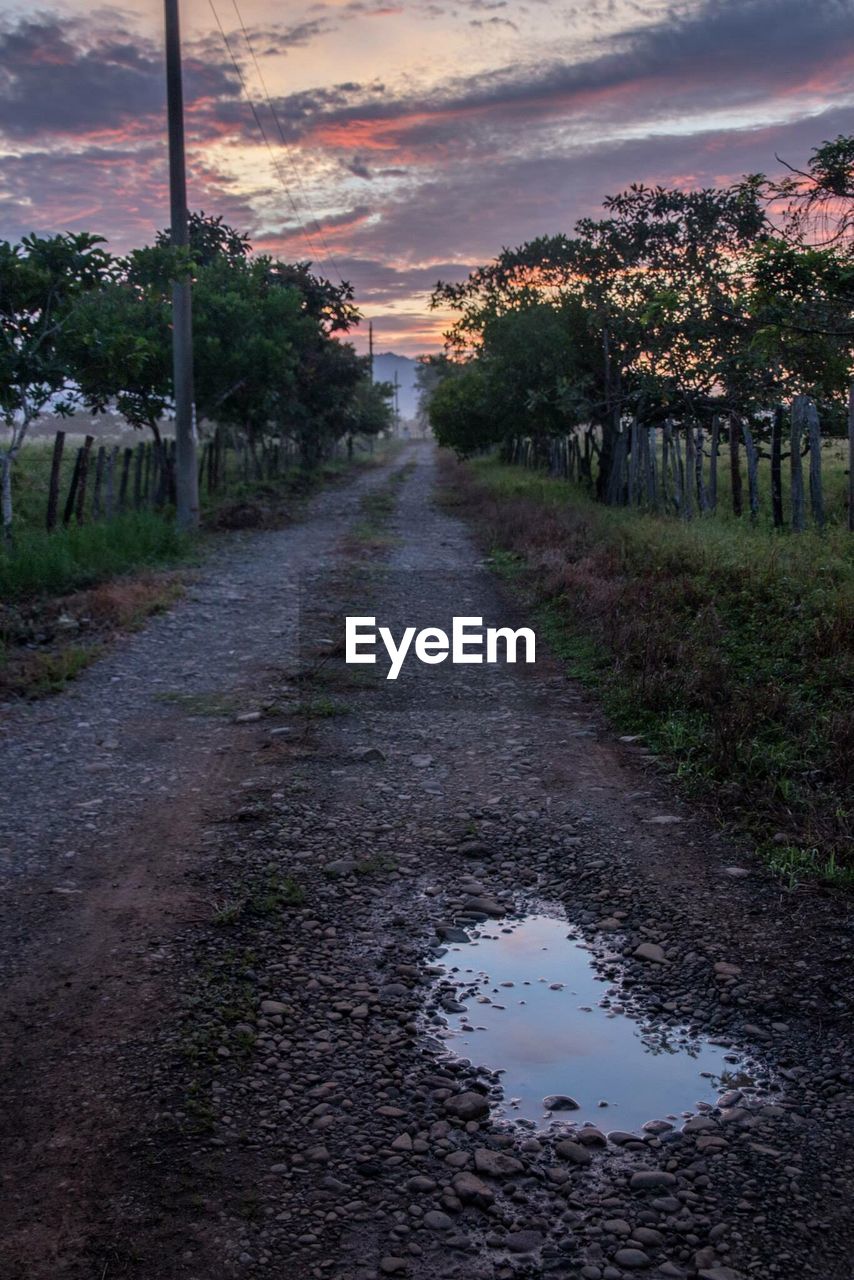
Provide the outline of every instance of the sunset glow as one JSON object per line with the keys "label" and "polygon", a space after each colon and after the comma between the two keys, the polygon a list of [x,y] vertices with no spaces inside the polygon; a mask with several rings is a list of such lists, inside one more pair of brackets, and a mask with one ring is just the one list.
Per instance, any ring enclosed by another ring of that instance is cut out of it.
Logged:
{"label": "sunset glow", "polygon": [[[775,154],[801,165],[813,147],[849,127],[854,90],[854,14],[849,0],[683,0],[679,3],[547,3],[537,0],[459,0],[454,6],[417,0],[398,5],[357,0],[285,5],[267,0],[213,0],[228,40],[225,44],[207,0],[187,0],[183,7],[191,204],[247,230],[259,247],[315,262],[321,271],[351,280],[366,315],[372,317],[381,346],[410,354],[439,345],[444,321],[427,311],[426,298],[436,279],[457,279],[506,244],[570,229],[577,217],[596,212],[603,197],[639,180],[683,186],[723,183],[749,171],[779,171]],[[148,241],[168,220],[160,3],[143,0],[126,9],[68,3],[36,9],[0,4],[3,77],[0,86],[2,236],[11,240],[32,230],[89,230],[106,235],[115,250]]]}

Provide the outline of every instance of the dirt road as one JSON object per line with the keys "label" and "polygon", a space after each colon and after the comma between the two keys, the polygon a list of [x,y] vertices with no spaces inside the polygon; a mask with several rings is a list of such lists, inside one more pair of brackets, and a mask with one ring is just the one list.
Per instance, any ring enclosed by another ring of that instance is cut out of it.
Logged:
{"label": "dirt road", "polygon": [[[455,614],[520,625],[462,523],[435,505],[435,454],[419,444],[384,470],[318,498],[300,527],[239,538],[207,566],[187,599],[92,669],[61,699],[4,713],[0,746],[3,994],[3,1196],[0,1276],[32,1280],[49,1277],[273,1277],[277,1280],[543,1276],[606,1280],[632,1275],[850,1280],[854,1244],[849,1194],[854,1167],[851,915],[846,903],[815,892],[788,894],[684,805],[638,743],[620,743],[541,645],[536,666],[405,666],[398,681],[342,663],[343,614],[371,614],[390,628],[448,626]],[[759,1092],[735,1090],[683,1129],[681,1118],[622,1135],[613,1120],[574,1131],[511,1127],[494,1108],[500,1079],[475,1063],[447,1059],[437,1038],[455,1006],[451,985],[437,985],[436,961],[465,965],[454,940],[490,930],[490,918],[532,910],[563,916],[592,945],[591,962],[624,1008],[667,1029],[688,1027],[750,1056]]]}

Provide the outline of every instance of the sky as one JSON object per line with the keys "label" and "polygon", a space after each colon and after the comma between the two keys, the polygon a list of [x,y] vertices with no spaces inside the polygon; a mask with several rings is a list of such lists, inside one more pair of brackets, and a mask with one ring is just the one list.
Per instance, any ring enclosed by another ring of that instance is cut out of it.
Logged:
{"label": "sky", "polygon": [[[780,172],[778,157],[800,166],[821,141],[854,131],[854,0],[452,0],[182,0],[190,208],[218,214],[250,235],[257,248],[313,263],[322,274],[351,281],[364,314],[374,320],[378,349],[410,354],[439,348],[444,318],[428,310],[428,294],[438,279],[456,280],[501,250],[537,236],[571,231],[577,218],[596,213],[604,197],[637,182],[685,187],[725,184],[748,172]],[[0,0],[0,239],[16,239],[25,233],[87,230],[105,235],[116,252],[151,241],[154,229],[169,224],[161,0],[105,7],[74,1],[22,5]]]}

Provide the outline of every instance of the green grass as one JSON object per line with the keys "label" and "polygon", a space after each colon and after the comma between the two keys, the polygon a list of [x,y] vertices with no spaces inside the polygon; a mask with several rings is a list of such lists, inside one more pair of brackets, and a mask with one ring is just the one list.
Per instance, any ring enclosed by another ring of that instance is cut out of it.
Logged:
{"label": "green grass", "polygon": [[0,548],[0,599],[9,601],[40,594],[58,595],[67,593],[134,570],[177,563],[187,558],[192,548],[191,540],[179,533],[172,522],[150,512],[126,513],[108,522],[57,529],[49,534],[45,531],[27,529],[17,532],[12,550]]}
{"label": "green grass", "polygon": [[641,734],[652,752],[671,761],[684,788],[711,804],[723,821],[749,831],[785,875],[780,848],[789,848],[786,866],[839,883],[854,878],[851,862],[851,777],[854,670],[854,539],[839,525],[793,537],[744,520],[705,518],[693,522],[600,506],[567,482],[483,459],[470,465],[456,488],[493,549],[496,568],[516,581],[536,612],[540,634],[567,663],[569,672],[597,691],[613,721],[622,731]]}

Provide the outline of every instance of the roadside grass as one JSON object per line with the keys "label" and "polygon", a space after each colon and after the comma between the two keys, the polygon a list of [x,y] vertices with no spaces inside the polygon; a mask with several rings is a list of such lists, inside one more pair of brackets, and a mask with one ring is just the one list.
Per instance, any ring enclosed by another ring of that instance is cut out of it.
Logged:
{"label": "roadside grass", "polygon": [[8,603],[0,602],[0,699],[10,696],[36,698],[58,692],[100,656],[110,637],[118,632],[124,633],[138,629],[149,616],[167,610],[183,592],[183,583],[177,574],[145,571],[132,576],[113,579],[82,591],[59,597]]}
{"label": "roadside grass", "polygon": [[136,570],[181,563],[192,553],[192,540],[178,532],[173,523],[152,512],[128,512],[108,522],[69,526],[49,532],[38,530],[25,530],[16,534],[13,550],[0,549],[0,600],[9,601],[40,595],[57,595],[73,591]]}
{"label": "roadside grass", "polygon": [[748,832],[769,861],[790,883],[803,878],[854,885],[851,799],[854,776],[854,561],[850,536],[839,526],[795,536],[734,520],[699,519],[689,522],[596,505],[578,487],[489,459],[465,465],[444,461],[451,501],[478,526],[493,555],[494,567],[514,584],[536,614],[539,630],[573,675],[596,691],[614,724],[627,733],[640,734],[651,751],[672,762],[681,785],[713,807],[720,821]]}
{"label": "roadside grass", "polygon": [[[379,441],[371,454],[360,447],[352,459],[336,458],[309,472],[294,468],[273,482],[234,482],[225,494],[202,496],[203,535],[192,538],[176,530],[173,510],[128,510],[108,520],[91,520],[91,476],[84,524],[61,525],[49,533],[44,527],[53,442],[37,439],[25,445],[13,469],[13,544],[0,544],[0,696],[40,697],[60,690],[98,656],[109,633],[136,628],[146,616],[169,606],[182,589],[168,570],[197,560],[206,537],[219,530],[278,527],[298,516],[307,497],[359,470],[385,464],[402,447],[398,441]],[[62,461],[59,512],[60,522],[77,450],[70,440]],[[55,624],[65,614],[65,629]]]}

